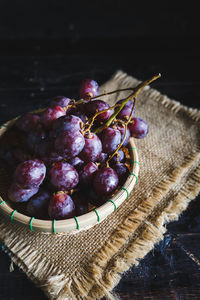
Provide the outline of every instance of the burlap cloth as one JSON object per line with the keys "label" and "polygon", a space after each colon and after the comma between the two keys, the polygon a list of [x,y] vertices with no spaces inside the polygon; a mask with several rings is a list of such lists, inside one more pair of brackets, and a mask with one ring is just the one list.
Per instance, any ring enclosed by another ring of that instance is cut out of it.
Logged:
{"label": "burlap cloth", "polygon": [[[32,281],[41,287],[50,299],[98,299],[105,295],[112,299],[112,293],[110,292],[119,281],[123,272],[133,265],[137,265],[142,258],[146,255],[163,236],[166,230],[165,225],[168,221],[177,220],[180,214],[187,206],[190,201],[195,198],[200,190],[200,111],[185,107],[163,95],[148,86],[137,96],[136,115],[147,120],[150,129],[148,136],[142,140],[135,140],[141,164],[138,182],[130,196],[123,204],[104,221],[90,229],[73,235],[55,235],[32,232],[24,227],[13,224],[6,218],[0,215],[0,238],[10,251],[12,261],[20,267]],[[108,91],[137,85],[137,80],[119,71],[107,82],[100,89]],[[124,96],[122,93],[114,96],[115,101]],[[1,181],[1,189],[3,194],[3,181]]]}

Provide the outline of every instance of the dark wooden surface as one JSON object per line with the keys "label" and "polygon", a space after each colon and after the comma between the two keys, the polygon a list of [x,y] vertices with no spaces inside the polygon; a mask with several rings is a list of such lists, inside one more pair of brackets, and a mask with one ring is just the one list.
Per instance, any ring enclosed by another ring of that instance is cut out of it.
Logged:
{"label": "dark wooden surface", "polygon": [[[142,80],[158,72],[162,72],[162,78],[155,82],[152,86],[162,92],[188,106],[200,108],[200,57],[198,13],[198,8],[184,4],[159,4],[155,6],[151,4],[135,3],[131,6],[132,1],[102,1],[97,4],[91,1],[74,1],[70,4],[63,0],[53,1],[19,1],[11,4],[6,1],[0,2],[0,124],[16,116],[39,107],[45,107],[51,97],[62,94],[71,97],[77,97],[77,90],[80,82],[83,78],[90,77],[96,79],[100,84],[108,79],[116,70],[120,69]],[[200,299],[200,197],[197,197],[189,206],[177,222],[170,223],[164,239],[142,260],[137,268],[133,267],[125,274],[115,290],[121,299],[190,300]],[[9,270],[10,259],[3,246],[0,252],[0,300],[30,300],[34,299],[45,300],[45,296],[41,290],[35,287],[17,267],[11,274]]]}

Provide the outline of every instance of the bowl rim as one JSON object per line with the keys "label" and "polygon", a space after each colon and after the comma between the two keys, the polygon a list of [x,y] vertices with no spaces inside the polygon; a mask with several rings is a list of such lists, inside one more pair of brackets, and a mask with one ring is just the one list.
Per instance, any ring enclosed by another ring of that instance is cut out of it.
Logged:
{"label": "bowl rim", "polygon": [[[140,165],[139,160],[138,153],[138,149],[135,144],[133,138],[130,139],[127,149],[128,148],[130,156],[130,166],[131,166],[129,175],[126,181],[122,187],[104,204],[98,207],[83,215],[63,220],[43,220],[32,217],[27,216],[10,207],[0,195],[0,212],[10,218],[11,222],[21,224],[27,227],[32,231],[37,231],[45,233],[51,233],[55,234],[62,233],[76,233],[90,228],[104,220],[108,216],[117,210],[118,207],[128,198],[136,183],[137,183]],[[0,126],[0,137],[6,132],[8,128],[12,127],[17,118],[15,118]]]}

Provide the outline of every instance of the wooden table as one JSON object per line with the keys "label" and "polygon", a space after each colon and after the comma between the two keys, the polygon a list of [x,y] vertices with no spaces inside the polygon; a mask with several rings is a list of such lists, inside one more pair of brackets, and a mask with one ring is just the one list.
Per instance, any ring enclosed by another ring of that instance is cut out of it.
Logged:
{"label": "wooden table", "polygon": [[[199,87],[200,79],[199,73],[200,65],[199,47],[193,38],[187,44],[184,38],[180,39],[172,38],[155,40],[138,38],[133,41],[129,38],[117,39],[113,38],[112,40],[104,39],[87,39],[71,43],[64,40],[57,40],[53,42],[48,40],[36,41],[5,41],[0,50],[0,119],[1,123],[23,113],[37,108],[46,106],[50,97],[62,94],[71,97],[77,97],[77,91],[80,81],[84,78],[93,78],[101,84],[108,79],[116,70],[120,69],[142,80],[158,72],[162,73],[162,78],[155,82],[152,86],[170,97],[179,101],[185,105],[200,108],[200,91]],[[157,300],[170,299],[189,300],[200,299],[200,197],[197,197],[189,206],[187,210],[183,213],[178,222],[171,223],[167,226],[168,230],[163,241],[158,244],[141,262],[137,268],[134,267],[124,275],[121,281],[115,290],[122,299],[153,299]],[[10,260],[8,255],[2,250],[0,254],[0,300],[33,300],[45,300],[46,297],[41,290],[35,287],[17,267],[10,274],[9,269]]]}

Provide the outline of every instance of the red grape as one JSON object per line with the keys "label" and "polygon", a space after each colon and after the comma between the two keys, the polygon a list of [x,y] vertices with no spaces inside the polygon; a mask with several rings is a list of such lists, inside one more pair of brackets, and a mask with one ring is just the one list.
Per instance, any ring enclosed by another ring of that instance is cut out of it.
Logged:
{"label": "red grape", "polygon": [[17,183],[21,188],[26,189],[31,189],[39,186],[43,181],[45,177],[46,172],[46,168],[43,162],[37,159],[31,159],[33,160],[28,160],[23,162],[18,165],[16,169],[14,174],[14,178]]}
{"label": "red grape", "polygon": [[13,182],[9,188],[8,191],[8,197],[11,201],[16,202],[24,202],[28,201],[31,197],[37,193],[39,188],[37,187],[36,187],[29,189],[22,189],[22,188],[18,186],[16,182]]}
{"label": "red grape", "polygon": [[109,154],[114,152],[117,148],[121,141],[121,134],[119,130],[108,127],[109,128],[104,129],[102,133],[101,138],[103,150],[105,153],[109,153]]}
{"label": "red grape", "polygon": [[[122,145],[122,146],[126,147],[128,145],[130,137],[131,136],[130,129],[127,127],[125,140],[124,141]],[[121,135],[121,143],[123,139],[125,134],[125,126],[121,124],[117,124],[117,129],[120,131]]]}
{"label": "red grape", "polygon": [[125,156],[123,151],[122,150],[118,150],[117,154],[115,155],[114,156],[111,160],[111,162],[115,164],[117,162],[122,162],[123,161]]}
{"label": "red grape", "polygon": [[81,191],[73,193],[72,198],[74,202],[75,206],[75,212],[76,216],[79,216],[87,213],[88,211],[88,199],[85,194]]}
{"label": "red grape", "polygon": [[66,113],[64,109],[60,106],[58,105],[56,106],[50,107],[45,110],[41,115],[41,122],[44,126],[46,129],[50,129],[54,121],[59,118],[65,115],[66,115]]}
{"label": "red grape", "polygon": [[85,140],[82,134],[78,131],[64,131],[59,135],[55,141],[55,149],[56,151],[67,159],[71,159],[73,157],[77,156],[83,149],[85,145]]}
{"label": "red grape", "polygon": [[131,136],[132,136],[139,139],[143,138],[147,135],[148,131],[148,124],[145,122],[146,121],[140,118],[133,118],[131,123],[128,124],[129,130],[130,128]]}
{"label": "red grape", "polygon": [[49,218],[59,220],[63,219],[67,219],[73,217],[75,214],[75,206],[73,201],[71,197],[66,193],[62,191],[60,191],[56,193],[51,197],[48,209]]}
{"label": "red grape", "polygon": [[87,186],[91,183],[94,176],[94,174],[98,169],[97,165],[95,163],[91,162],[89,162],[89,163],[85,165],[83,169],[80,171],[79,175],[81,184],[85,185],[83,186]]}
{"label": "red grape", "polygon": [[28,113],[25,114],[16,120],[18,121],[15,122],[15,126],[19,129],[23,131],[28,132],[38,126],[40,121],[40,116],[36,114]]}
{"label": "red grape", "polygon": [[[133,101],[131,100],[127,102],[124,106],[120,112],[117,116],[117,118],[124,120],[127,120],[130,116],[132,109],[133,105]],[[122,100],[121,100],[116,103],[119,104],[120,104],[124,101]],[[132,118],[133,116],[135,111],[135,107],[132,113]]]}
{"label": "red grape", "polygon": [[56,138],[61,132],[69,130],[79,130],[81,129],[80,124],[81,126],[82,121],[79,117],[72,115],[67,115],[69,116],[65,116],[61,117],[54,121],[53,125],[53,129],[51,133],[51,137],[55,137]]}
{"label": "red grape", "polygon": [[115,163],[117,164],[113,165],[113,167],[117,173],[119,178],[119,182],[120,184],[126,180],[128,172],[128,169],[125,164],[118,162],[120,163]]}
{"label": "red grape", "polygon": [[27,204],[26,211],[29,216],[41,219],[46,219],[48,215],[48,206],[50,198],[50,194],[47,190],[41,189],[38,193],[31,198]]}
{"label": "red grape", "polygon": [[73,166],[66,162],[57,162],[59,163],[55,163],[49,172],[50,174],[50,181],[53,186],[54,187],[60,190],[69,190],[73,189],[77,185],[79,181],[79,177],[77,172],[75,168]]}
{"label": "red grape", "polygon": [[97,82],[91,79],[86,79],[82,81],[80,88],[80,97],[86,99],[89,97],[94,97],[98,95],[99,93],[99,87]]}
{"label": "red grape", "polygon": [[64,96],[56,96],[56,97],[52,99],[50,105],[51,107],[59,105],[61,107],[67,107],[70,103],[71,101],[72,100]]}
{"label": "red grape", "polygon": [[101,141],[97,135],[93,133],[92,133],[87,137],[85,137],[85,145],[81,153],[80,154],[80,158],[84,160],[86,162],[94,162],[98,160],[102,151],[102,145]]}
{"label": "red grape", "polygon": [[[89,116],[91,117],[96,113],[110,108],[109,104],[101,100],[94,100],[96,101],[91,101],[85,104],[86,111],[87,111]],[[105,122],[110,118],[114,111],[115,110],[111,109],[97,116],[96,120],[99,122]]]}
{"label": "red grape", "polygon": [[115,170],[109,167],[103,167],[95,173],[93,183],[94,190],[99,194],[102,195],[106,195],[112,193],[116,189],[119,182],[118,176]]}

